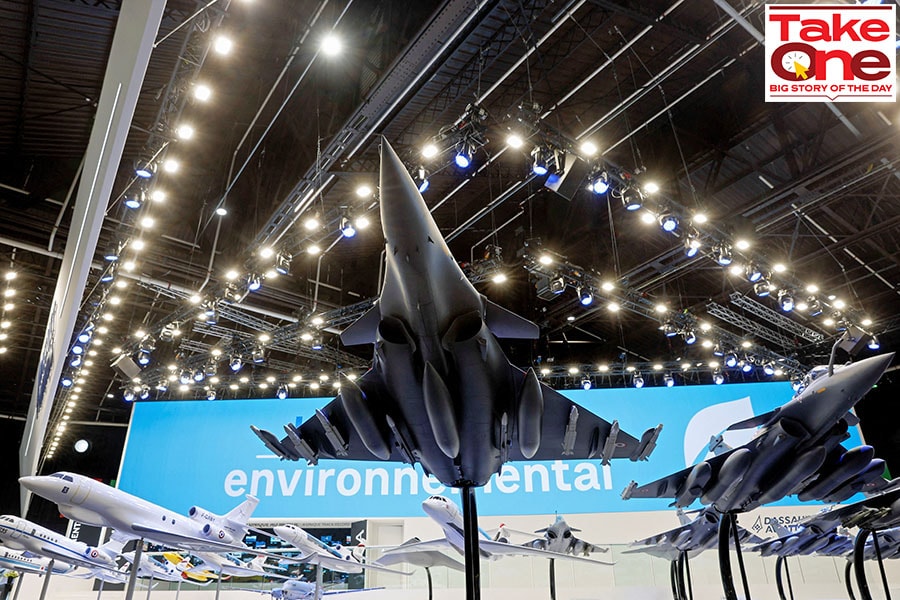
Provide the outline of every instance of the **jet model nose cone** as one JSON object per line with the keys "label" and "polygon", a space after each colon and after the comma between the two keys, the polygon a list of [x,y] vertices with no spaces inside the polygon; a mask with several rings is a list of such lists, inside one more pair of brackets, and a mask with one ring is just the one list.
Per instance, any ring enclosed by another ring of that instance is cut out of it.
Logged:
{"label": "jet model nose cone", "polygon": [[425,227],[425,215],[430,215],[426,205],[408,171],[386,139],[382,139],[380,155],[380,214],[384,234],[389,243],[397,243],[399,239],[413,231],[422,231]]}
{"label": "jet model nose cone", "polygon": [[44,478],[41,476],[24,476],[19,478],[20,484],[27,489],[33,492],[37,492],[44,487]]}
{"label": "jet model nose cone", "polygon": [[881,376],[891,363],[894,357],[894,353],[889,353],[868,358],[850,365],[847,369],[852,369],[854,383],[866,391],[872,387],[879,380]]}

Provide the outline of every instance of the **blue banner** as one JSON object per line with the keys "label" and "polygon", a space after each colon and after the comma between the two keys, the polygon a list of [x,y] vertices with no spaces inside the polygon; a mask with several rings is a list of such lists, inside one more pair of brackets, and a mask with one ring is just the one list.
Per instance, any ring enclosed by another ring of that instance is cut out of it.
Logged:
{"label": "blue banner", "polygon": [[[300,423],[332,399],[328,398],[295,398],[291,399],[143,402],[135,404],[118,487],[181,513],[194,504],[221,514],[238,504],[248,492],[260,498],[255,518],[365,518],[422,516],[420,502],[431,494],[457,494],[416,468],[401,463],[323,460],[316,466],[276,459],[249,429],[250,424],[279,433],[286,422]],[[664,428],[650,461],[633,463],[624,458],[602,468],[599,460],[579,460],[507,463],[486,487],[479,491],[479,513],[488,516],[523,514],[625,512],[666,509],[670,500],[643,499],[621,500],[620,494],[631,479],[644,484],[694,463],[706,456],[710,437],[721,433],[732,423],[769,411],[787,402],[793,393],[788,382],[768,383],[562,391],[565,396],[610,421],[617,419],[623,431],[639,437],[644,430],[663,422]],[[726,443],[736,447],[751,440],[755,429],[724,433]],[[851,438],[845,443],[849,448],[860,443],[858,431],[851,427]],[[787,498],[777,505],[798,505],[795,498]]]}

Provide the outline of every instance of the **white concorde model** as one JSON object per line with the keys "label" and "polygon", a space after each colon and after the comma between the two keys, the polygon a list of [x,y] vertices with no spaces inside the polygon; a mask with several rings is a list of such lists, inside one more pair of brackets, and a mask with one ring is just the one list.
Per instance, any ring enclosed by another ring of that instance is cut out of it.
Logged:
{"label": "white concorde model", "polygon": [[22,518],[10,515],[2,515],[0,519],[0,541],[10,549],[26,551],[41,556],[90,569],[118,570],[118,565],[115,560],[122,547],[121,543],[110,542],[99,547],[94,547],[72,539]]}
{"label": "white concorde model", "polygon": [[32,492],[57,504],[61,513],[71,519],[90,525],[114,528],[123,538],[148,540],[163,545],[198,552],[223,552],[244,551],[258,553],[241,542],[248,529],[247,522],[258,503],[258,499],[248,495],[246,500],[224,515],[217,515],[197,506],[191,507],[188,517],[82,475],[66,472],[59,472],[48,476],[26,476],[19,479],[20,483]]}
{"label": "white concorde model", "polygon": [[369,569],[398,574],[410,575],[372,562],[363,562],[362,558],[351,549],[341,545],[330,547],[314,536],[297,526],[289,524],[274,527],[273,531],[280,538],[300,550],[304,555],[303,562],[307,564],[316,564],[332,570],[347,573],[361,573],[365,569]]}
{"label": "white concorde model", "polygon": [[[416,552],[427,551],[436,551],[452,549],[463,555],[464,551],[463,518],[458,506],[445,497],[434,495],[422,502],[423,511],[442,528],[445,537],[429,541],[411,542],[385,551],[379,561],[388,564],[405,561],[407,556],[414,556]],[[607,565],[615,563],[561,553],[489,539],[485,534],[484,538],[478,540],[480,554],[484,559],[493,560],[506,556],[532,556],[541,558],[565,560]]]}

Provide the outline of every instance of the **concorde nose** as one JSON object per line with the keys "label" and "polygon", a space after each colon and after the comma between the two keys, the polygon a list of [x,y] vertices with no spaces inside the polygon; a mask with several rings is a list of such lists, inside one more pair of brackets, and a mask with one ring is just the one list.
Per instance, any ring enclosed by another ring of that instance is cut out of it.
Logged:
{"label": "concorde nose", "polygon": [[382,139],[380,155],[380,214],[384,235],[390,245],[395,246],[416,232],[423,232],[430,229],[431,215],[416,186],[406,168],[386,139]]}

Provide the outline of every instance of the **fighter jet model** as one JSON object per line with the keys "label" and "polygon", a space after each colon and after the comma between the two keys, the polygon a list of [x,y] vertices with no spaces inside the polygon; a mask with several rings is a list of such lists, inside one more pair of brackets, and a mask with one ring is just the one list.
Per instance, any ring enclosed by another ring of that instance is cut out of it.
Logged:
{"label": "fighter jet model", "polygon": [[[689,557],[693,557],[717,545],[717,531],[721,515],[713,507],[706,507],[697,512],[696,516],[692,518],[679,509],[677,513],[681,526],[628,544],[633,548],[625,551],[627,553],[645,553],[672,561],[677,559],[685,552]],[[764,540],[744,528],[738,528],[741,542],[759,543]]]}
{"label": "fighter jet model", "polygon": [[365,562],[361,547],[355,550],[342,545],[330,546],[296,525],[288,524],[281,526],[277,526],[272,529],[276,535],[302,552],[303,556],[300,561],[306,564],[313,564],[344,573],[361,573],[366,569],[408,575],[409,573],[394,570],[373,562]]}
{"label": "fighter jet model", "polygon": [[281,588],[276,588],[269,590],[263,590],[243,589],[240,591],[249,591],[262,594],[266,594],[277,600],[306,600],[317,599],[327,595],[342,594],[369,591],[375,589],[384,589],[382,588],[370,588],[350,590],[343,589],[337,590],[328,590],[320,589],[318,595],[316,593],[316,583],[306,581],[298,579],[292,579],[285,582]]}
{"label": "fighter jet model", "polygon": [[[895,527],[890,529],[884,530],[878,532],[878,551],[880,552],[882,559],[895,559],[900,558],[900,528]],[[874,539],[871,538],[866,541],[864,552],[864,559],[869,560],[873,560],[877,558],[874,542]]]}
{"label": "fighter jet model", "polygon": [[893,358],[892,353],[837,367],[827,366],[814,368],[805,378],[802,389],[789,402],[773,411],[732,425],[729,430],[759,427],[759,432],[751,442],[724,452],[662,479],[640,486],[632,481],[623,493],[623,498],[673,498],[675,506],[686,507],[699,498],[702,504],[712,505],[721,512],[744,512],[796,493],[801,501],[818,500],[841,501],[860,491],[871,491],[883,484],[884,461],[873,458],[874,450],[867,445],[847,450],[840,443],[848,437],[847,428],[859,422],[850,410],[878,380]]}
{"label": "fighter jet model", "polygon": [[[18,552],[4,547],[0,547],[0,569],[15,571],[25,574],[35,574],[42,575],[47,573],[52,559],[40,556],[36,556],[31,553]],[[67,574],[71,572],[76,568],[73,565],[59,561],[54,561],[52,567],[51,574],[56,575]]]}
{"label": "fighter jet model", "polygon": [[853,548],[853,539],[845,531],[840,531],[835,527],[822,531],[816,528],[801,525],[796,530],[792,531],[782,525],[776,523],[774,527],[777,534],[776,538],[766,540],[750,548],[751,551],[759,552],[762,557],[775,556],[787,557],[801,555],[842,556],[848,553]]}
{"label": "fighter jet model", "polygon": [[[595,545],[578,538],[573,533],[582,531],[569,526],[562,515],[557,515],[554,523],[547,527],[539,529],[534,532],[544,535],[521,544],[525,546],[560,554],[566,554],[578,556],[588,556],[593,552],[608,552],[608,548]],[[509,536],[503,534],[508,531],[502,524],[495,541],[510,541]]]}
{"label": "fighter jet model", "polygon": [[[258,503],[256,497],[248,496],[246,500],[224,515],[217,515],[197,506],[191,507],[187,517],[82,475],[66,472],[60,472],[47,476],[27,476],[19,479],[21,484],[36,494],[57,504],[62,515],[85,524],[114,528],[123,539],[145,539],[165,546],[200,552],[253,551],[241,542],[247,531],[247,522]],[[0,522],[0,537],[2,537],[4,523]]]}
{"label": "fighter jet model", "polygon": [[343,381],[339,396],[300,426],[285,425],[286,436],[279,440],[273,433],[251,427],[268,448],[281,458],[316,463],[321,458],[417,462],[442,483],[455,487],[483,486],[508,460],[539,460],[599,458],[606,464],[612,458],[644,459],[652,452],[659,429],[650,429],[640,441],[540,383],[532,368],[524,372],[509,363],[496,338],[538,338],[538,326],[487,300],[467,280],[452,255],[410,175],[387,141],[381,143],[380,216],[386,243],[386,265],[381,295],[374,307],[340,335],[344,345],[375,344],[374,366],[357,381]]}
{"label": "fighter jet model", "polygon": [[[417,552],[454,550],[462,555],[464,546],[463,517],[457,505],[442,496],[431,496],[422,503],[423,511],[440,526],[444,533],[444,537],[427,541],[410,542],[384,551],[378,562],[384,563],[408,562],[415,564],[414,556]],[[490,539],[483,531],[477,541],[481,557],[488,560],[494,560],[507,556],[530,556],[549,559],[556,559],[582,562],[600,565],[611,565],[612,563],[579,556],[500,541]]]}
{"label": "fighter jet model", "polygon": [[26,551],[34,555],[45,557],[71,565],[84,567],[88,569],[103,569],[113,571],[119,569],[116,559],[123,545],[115,540],[98,547],[93,547],[60,534],[22,518],[10,515],[2,515],[0,519],[0,541],[10,549]]}
{"label": "fighter jet model", "polygon": [[886,490],[853,503],[842,506],[808,517],[801,522],[802,525],[815,528],[821,531],[840,525],[849,528],[858,526],[863,529],[878,531],[900,526],[900,480],[894,479]]}

